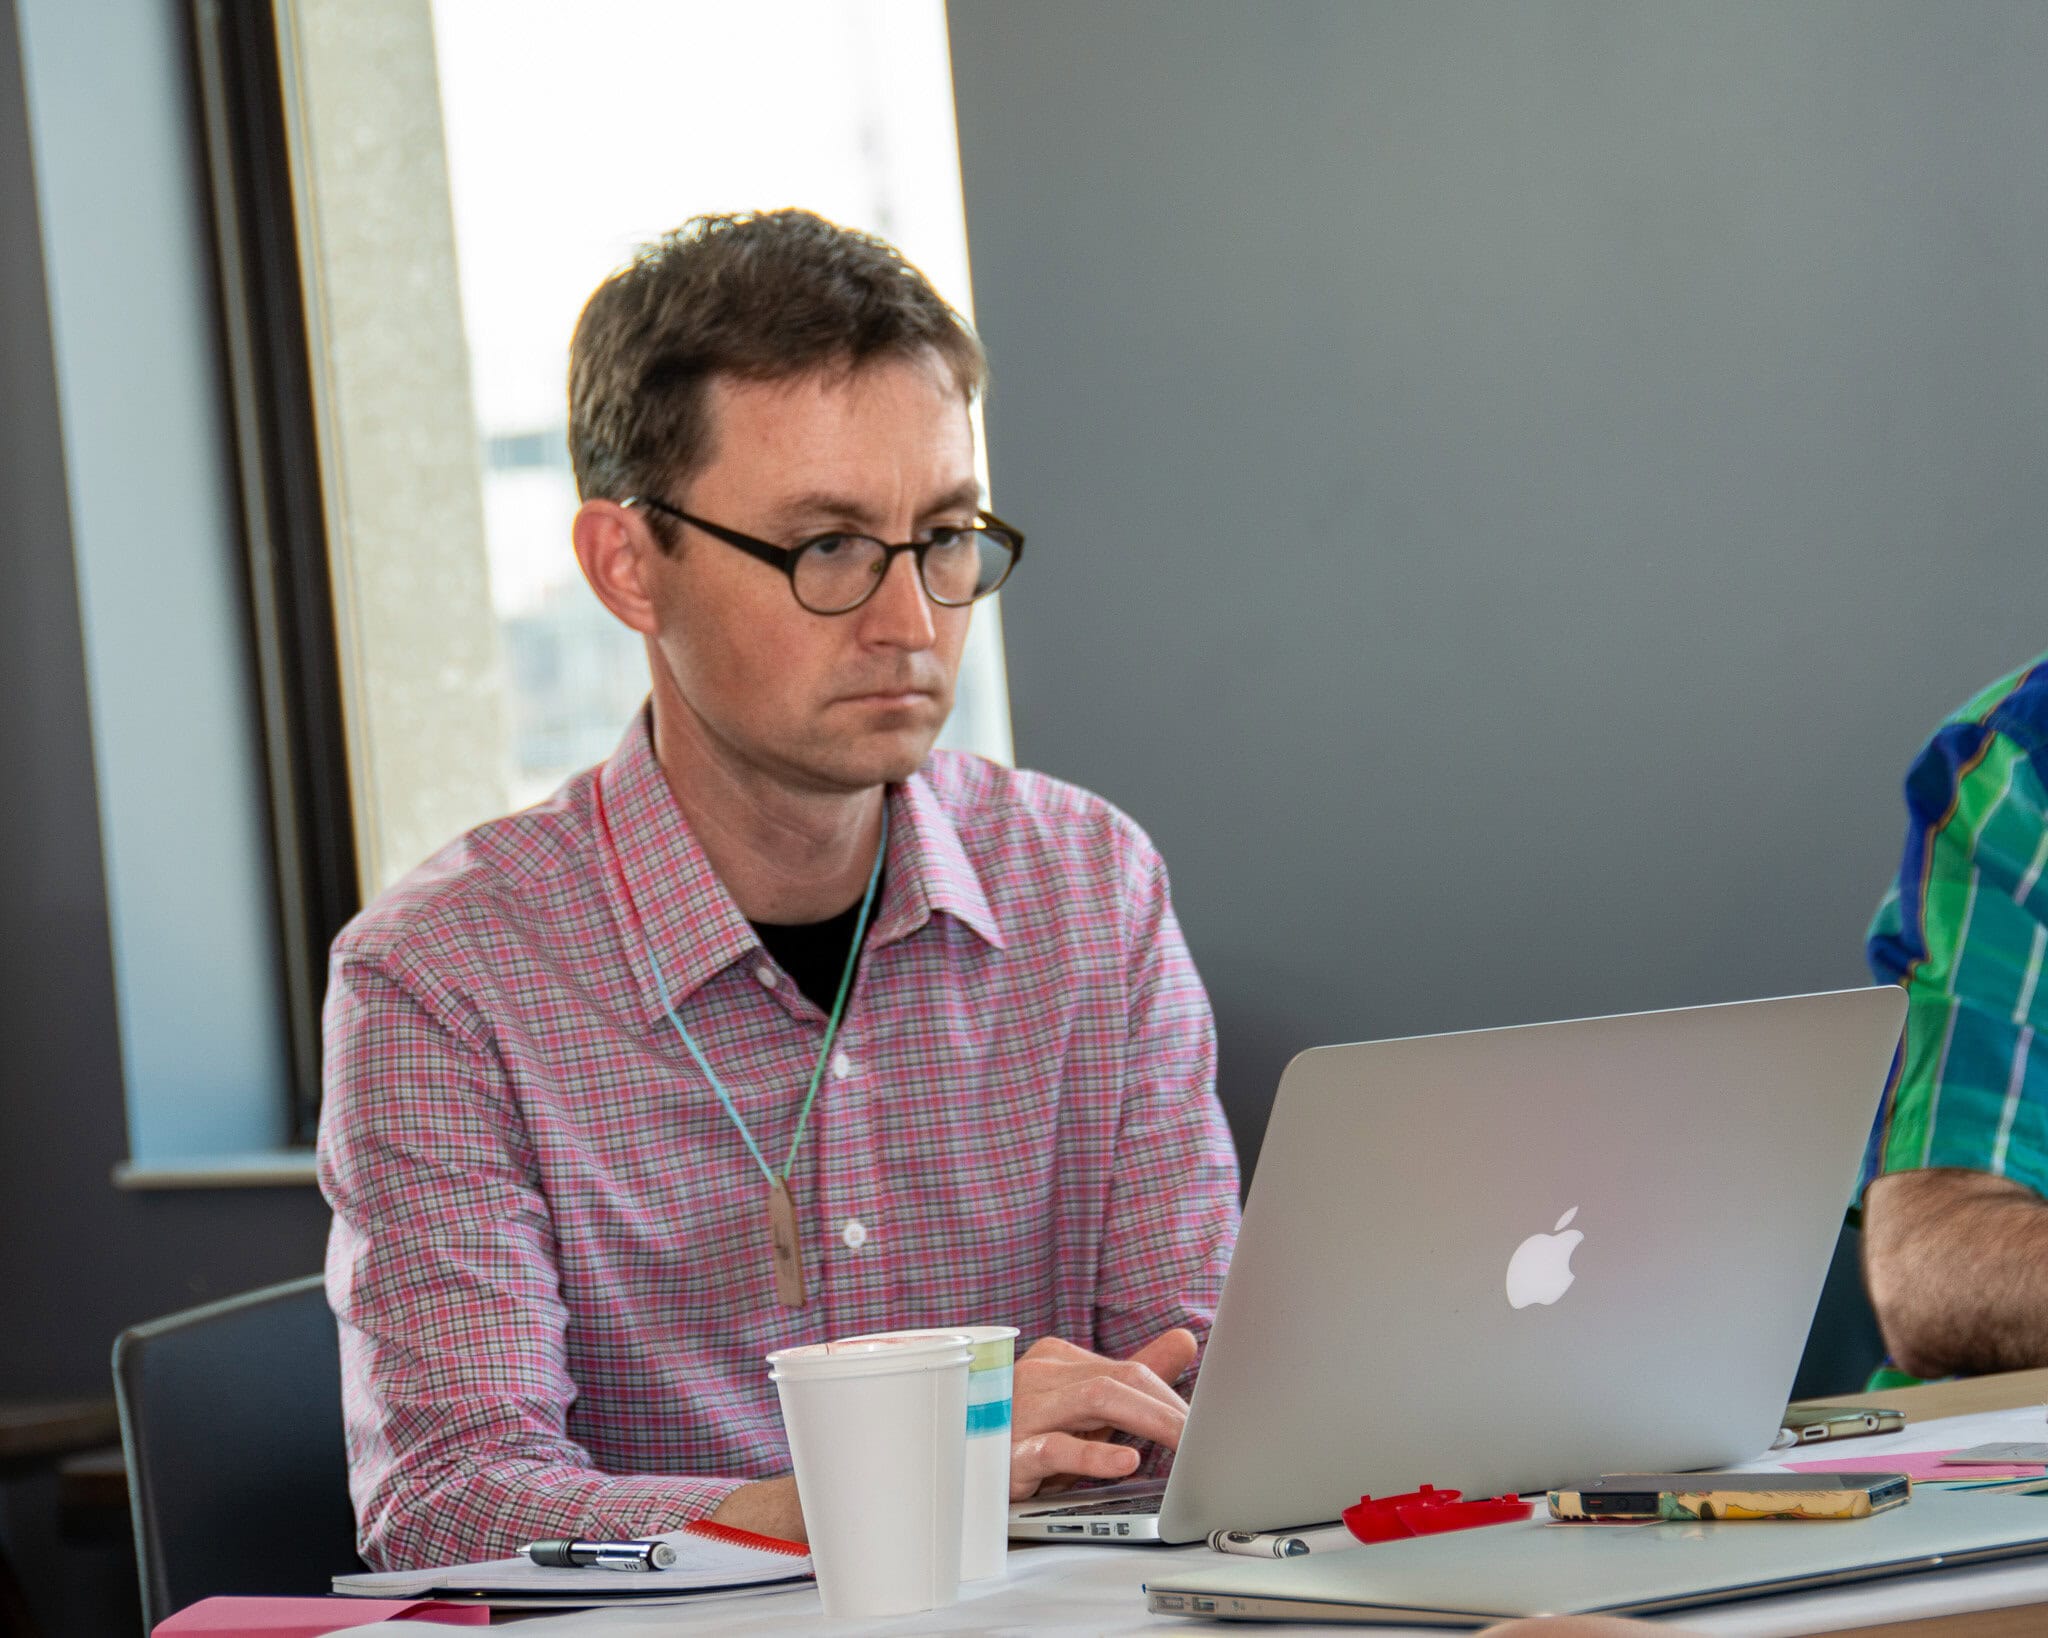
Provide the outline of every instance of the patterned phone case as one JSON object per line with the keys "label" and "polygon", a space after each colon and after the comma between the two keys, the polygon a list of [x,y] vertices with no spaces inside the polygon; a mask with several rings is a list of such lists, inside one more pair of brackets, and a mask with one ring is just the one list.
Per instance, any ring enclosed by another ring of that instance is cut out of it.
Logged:
{"label": "patterned phone case", "polygon": [[[1896,1493],[1886,1494],[1888,1475],[1872,1475],[1864,1488],[1743,1490],[1732,1488],[1659,1491],[1655,1519],[1665,1521],[1709,1521],[1777,1519],[1824,1520],[1864,1518],[1904,1503],[1910,1497],[1910,1481],[1903,1480]],[[1581,1522],[1644,1522],[1652,1515],[1593,1512],[1586,1508],[1582,1490],[1569,1489],[1549,1492],[1549,1507],[1553,1519]]]}

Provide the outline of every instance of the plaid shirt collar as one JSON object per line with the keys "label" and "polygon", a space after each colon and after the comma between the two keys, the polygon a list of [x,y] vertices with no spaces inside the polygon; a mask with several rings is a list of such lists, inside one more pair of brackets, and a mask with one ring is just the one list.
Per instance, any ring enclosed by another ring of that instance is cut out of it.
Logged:
{"label": "plaid shirt collar", "polygon": [[[597,838],[604,894],[613,908],[648,1021],[662,1018],[661,993],[647,964],[651,955],[668,985],[671,1001],[679,1002],[732,964],[761,955],[761,945],[747,919],[713,870],[668,787],[652,748],[650,714],[643,708],[598,776],[602,806],[614,853],[607,861],[603,832]],[[921,771],[888,791],[890,825],[885,886],[867,942],[871,949],[904,939],[925,925],[936,911],[952,915],[997,950],[1007,946],[982,885],[931,783]]]}

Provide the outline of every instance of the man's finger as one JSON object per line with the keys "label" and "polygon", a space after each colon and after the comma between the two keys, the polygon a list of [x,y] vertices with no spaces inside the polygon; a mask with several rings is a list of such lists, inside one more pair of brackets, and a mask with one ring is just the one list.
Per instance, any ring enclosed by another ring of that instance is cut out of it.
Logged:
{"label": "man's finger", "polygon": [[1177,1417],[1188,1412],[1188,1402],[1150,1366],[1138,1360],[1094,1360],[1064,1364],[1055,1360],[1043,1360],[1019,1376],[1020,1392],[1066,1392],[1086,1382],[1122,1382],[1126,1388],[1156,1399]]}
{"label": "man's finger", "polygon": [[[1176,1450],[1187,1415],[1187,1404],[1169,1390],[1162,1396],[1125,1380],[1104,1376],[1094,1379],[1079,1390],[1076,1397],[1093,1411],[1096,1421],[1119,1432],[1159,1443]],[[1148,1377],[1148,1381],[1155,1384],[1157,1379]]]}
{"label": "man's finger", "polygon": [[1020,1364],[1029,1361],[1051,1361],[1064,1363],[1083,1362],[1104,1363],[1104,1357],[1084,1349],[1061,1337],[1048,1335],[1037,1340],[1017,1358]]}
{"label": "man's finger", "polygon": [[1178,1416],[1184,1415],[1186,1403],[1155,1371],[1135,1360],[1116,1361],[1091,1357],[1087,1360],[1069,1362],[1051,1358],[1020,1363],[1013,1376],[1014,1399],[1030,1401],[1073,1393],[1086,1383],[1097,1379],[1119,1382],[1153,1399]]}
{"label": "man's finger", "polygon": [[1023,1500],[1035,1495],[1043,1481],[1060,1475],[1105,1480],[1127,1478],[1138,1467],[1139,1453],[1131,1447],[1088,1441],[1063,1432],[1052,1432],[1017,1441],[1012,1447],[1011,1500]]}
{"label": "man's finger", "polygon": [[[1153,1440],[1175,1449],[1186,1418],[1187,1405],[1174,1394],[1146,1390],[1116,1376],[1094,1372],[1068,1376],[1013,1398],[1013,1427],[1018,1438],[1056,1431],[1078,1434],[1107,1430]],[[1132,1378],[1140,1377],[1157,1387],[1156,1379],[1132,1366]]]}
{"label": "man's finger", "polygon": [[1012,1377],[1015,1395],[1026,1396],[1068,1392],[1080,1385],[1099,1378],[1121,1382],[1168,1405],[1185,1405],[1184,1401],[1149,1368],[1137,1362],[1103,1359],[1072,1361],[1045,1359],[1019,1362]]}
{"label": "man's finger", "polygon": [[1185,1328],[1176,1327],[1163,1333],[1130,1356],[1131,1362],[1143,1364],[1169,1385],[1177,1381],[1195,1361],[1198,1345],[1194,1334]]}
{"label": "man's finger", "polygon": [[[1164,1375],[1140,1359],[1135,1358],[1116,1363],[1104,1374],[1154,1398],[1183,1415],[1187,1402],[1172,1386],[1173,1377]],[[1169,1355],[1166,1361],[1170,1367],[1173,1359]]]}

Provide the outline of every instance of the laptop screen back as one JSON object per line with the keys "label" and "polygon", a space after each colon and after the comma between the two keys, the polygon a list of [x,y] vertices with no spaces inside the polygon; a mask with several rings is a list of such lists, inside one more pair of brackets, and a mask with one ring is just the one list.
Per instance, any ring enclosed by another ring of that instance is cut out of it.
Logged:
{"label": "laptop screen back", "polygon": [[1331,1518],[1359,1498],[1435,1485],[1481,1495],[1532,1490],[1605,1472],[1683,1470],[1743,1460],[1767,1448],[1778,1425],[1904,1016],[1904,992],[1888,987],[1311,1050],[1289,1064],[1276,1097],[1241,1233],[1160,1521],[1166,1540],[1196,1540],[1216,1528],[1273,1529]]}

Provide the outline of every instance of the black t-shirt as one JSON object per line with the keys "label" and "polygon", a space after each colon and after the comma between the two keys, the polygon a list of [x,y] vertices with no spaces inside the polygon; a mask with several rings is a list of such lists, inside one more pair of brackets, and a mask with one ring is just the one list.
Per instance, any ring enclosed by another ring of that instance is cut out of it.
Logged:
{"label": "black t-shirt", "polygon": [[[797,985],[801,992],[829,1015],[836,999],[862,905],[858,900],[845,911],[827,920],[805,924],[750,923],[767,951]],[[878,905],[882,896],[882,883],[876,882],[875,901]]]}

